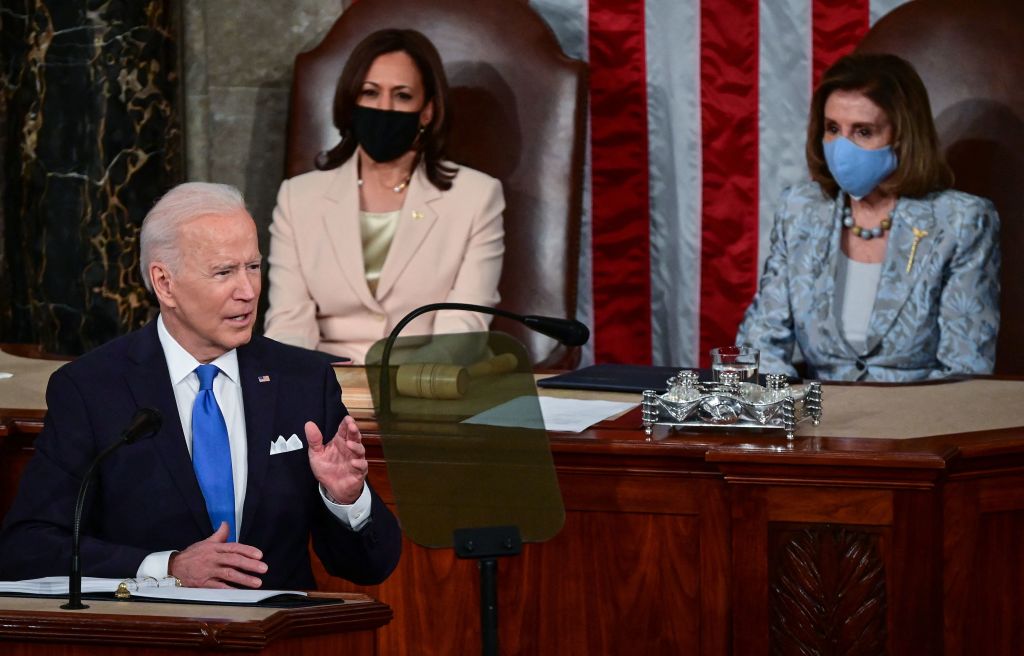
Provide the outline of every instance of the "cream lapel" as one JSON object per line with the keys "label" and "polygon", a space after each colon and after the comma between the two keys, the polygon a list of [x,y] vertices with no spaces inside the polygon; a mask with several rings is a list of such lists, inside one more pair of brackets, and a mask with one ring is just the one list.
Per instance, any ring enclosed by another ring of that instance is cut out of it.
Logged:
{"label": "cream lapel", "polygon": [[377,296],[384,299],[415,254],[438,219],[438,215],[432,204],[442,197],[441,191],[432,185],[426,175],[424,167],[419,165],[410,183],[395,235],[382,269],[377,289]]}
{"label": "cream lapel", "polygon": [[[359,220],[359,194],[357,164],[358,155],[354,154],[350,159],[337,169],[324,195],[321,209],[324,232],[329,240],[342,276],[361,303],[375,312],[383,314],[383,309],[370,292],[366,281]],[[328,271],[319,275],[331,275]]]}

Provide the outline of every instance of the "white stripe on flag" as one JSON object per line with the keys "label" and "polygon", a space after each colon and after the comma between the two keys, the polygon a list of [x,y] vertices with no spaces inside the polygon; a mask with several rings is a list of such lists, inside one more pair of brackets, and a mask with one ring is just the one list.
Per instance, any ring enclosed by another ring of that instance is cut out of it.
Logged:
{"label": "white stripe on flag", "polygon": [[910,0],[870,0],[869,17],[870,25],[874,25],[877,21],[891,11]]}
{"label": "white stripe on flag", "polygon": [[759,244],[758,273],[762,270],[768,250],[769,240],[775,209],[782,189],[807,178],[805,153],[806,127],[810,99],[811,69],[811,14],[809,0],[760,0],[759,129]]}
{"label": "white stripe on flag", "polygon": [[646,54],[648,107],[650,220],[652,362],[656,365],[696,366],[699,336],[701,213],[701,125],[699,73],[700,24],[699,1],[648,0],[646,4]]}

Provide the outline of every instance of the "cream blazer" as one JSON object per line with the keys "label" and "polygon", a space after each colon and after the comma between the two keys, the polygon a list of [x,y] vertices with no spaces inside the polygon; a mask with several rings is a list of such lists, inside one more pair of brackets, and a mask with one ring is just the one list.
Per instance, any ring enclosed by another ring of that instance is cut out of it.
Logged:
{"label": "cream blazer", "polygon": [[[380,275],[376,296],[371,293],[366,281],[360,233],[356,156],[335,170],[309,172],[281,183],[270,231],[269,277],[269,305],[264,334],[279,341],[348,357],[362,364],[371,345],[386,337],[407,312],[427,303],[450,301],[495,306],[499,300],[498,287],[504,251],[503,196],[500,181],[468,167],[460,167],[449,191],[440,191],[430,183],[421,164],[410,181],[396,231]],[[402,335],[486,331],[491,317],[475,313],[439,312],[423,315],[403,330]]]}

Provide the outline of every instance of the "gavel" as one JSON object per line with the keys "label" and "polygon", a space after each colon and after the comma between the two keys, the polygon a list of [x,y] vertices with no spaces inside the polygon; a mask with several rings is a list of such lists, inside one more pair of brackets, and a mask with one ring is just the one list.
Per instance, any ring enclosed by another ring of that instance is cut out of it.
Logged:
{"label": "gavel", "polygon": [[453,400],[462,398],[466,393],[470,379],[513,371],[518,367],[518,358],[513,353],[505,353],[473,364],[467,367],[450,364],[424,363],[408,363],[399,365],[396,376],[396,384],[398,393],[403,396],[420,398]]}

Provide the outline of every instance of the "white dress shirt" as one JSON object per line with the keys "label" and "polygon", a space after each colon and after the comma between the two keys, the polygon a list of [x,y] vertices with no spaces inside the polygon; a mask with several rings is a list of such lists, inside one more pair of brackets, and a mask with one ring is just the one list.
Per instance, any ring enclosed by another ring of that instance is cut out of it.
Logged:
{"label": "white dress shirt", "polygon": [[[235,536],[241,535],[242,519],[247,479],[247,437],[243,403],[242,387],[240,382],[237,351],[232,349],[211,362],[220,371],[213,381],[213,390],[227,427],[232,469],[235,506]],[[168,332],[161,316],[157,320],[158,337],[165,357],[181,424],[190,456],[192,452],[192,430],[191,423],[193,406],[199,391],[199,381],[195,370],[201,363],[185,350]],[[338,504],[328,497],[324,488],[320,485],[320,494],[327,508],[344,524],[357,531],[370,520],[371,498],[367,484],[364,482],[362,493],[353,504]],[[149,554],[138,568],[137,576],[161,578],[168,575],[168,562],[173,550]]]}

